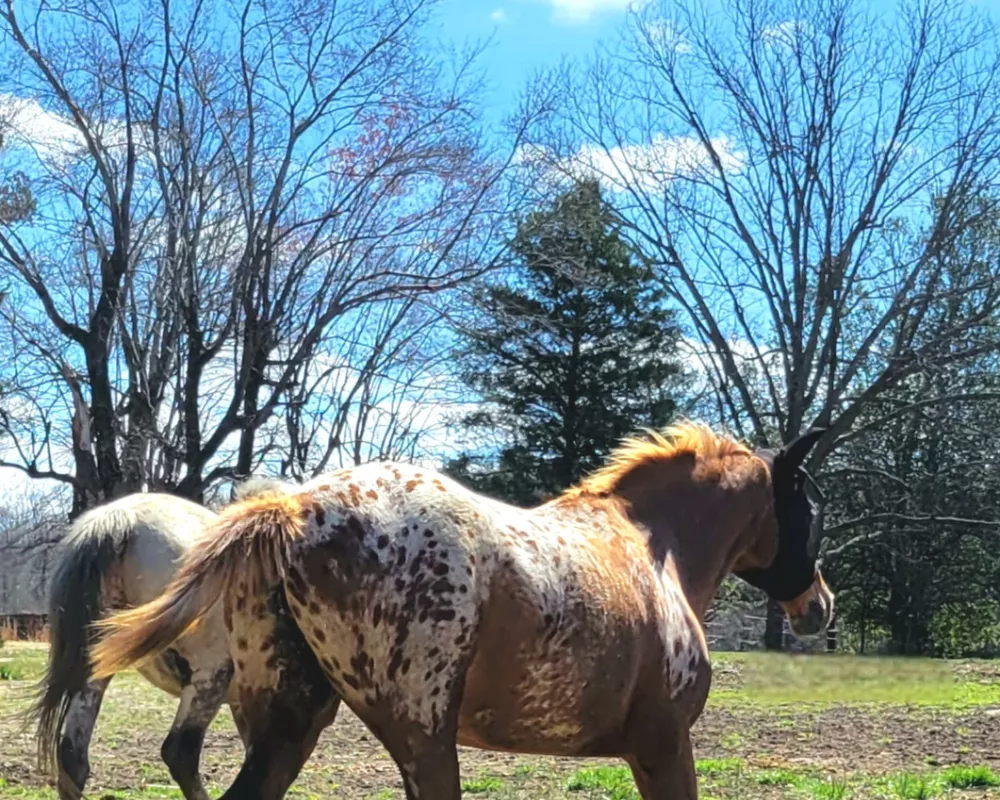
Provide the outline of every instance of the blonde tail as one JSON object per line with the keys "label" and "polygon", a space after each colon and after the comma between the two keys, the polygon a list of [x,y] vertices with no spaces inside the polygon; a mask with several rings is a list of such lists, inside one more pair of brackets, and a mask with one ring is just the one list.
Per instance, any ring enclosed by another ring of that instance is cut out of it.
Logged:
{"label": "blonde tail", "polygon": [[286,571],[288,541],[301,535],[305,512],[299,495],[268,494],[229,506],[205,532],[204,538],[185,555],[177,572],[160,597],[142,606],[115,614],[97,623],[96,627],[104,634],[92,649],[92,680],[101,679],[154,658],[192,628],[207,614],[235,577],[242,572],[250,580],[264,579],[270,582],[283,578]]}

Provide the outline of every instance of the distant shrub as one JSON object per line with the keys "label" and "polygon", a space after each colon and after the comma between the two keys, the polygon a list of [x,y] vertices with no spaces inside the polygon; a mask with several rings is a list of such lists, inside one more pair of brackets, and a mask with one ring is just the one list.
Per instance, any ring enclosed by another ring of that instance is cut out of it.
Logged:
{"label": "distant shrub", "polygon": [[1000,606],[995,602],[987,600],[976,600],[963,603],[946,604],[937,610],[931,620],[928,631],[934,655],[949,658],[974,657],[995,657],[1000,654]]}

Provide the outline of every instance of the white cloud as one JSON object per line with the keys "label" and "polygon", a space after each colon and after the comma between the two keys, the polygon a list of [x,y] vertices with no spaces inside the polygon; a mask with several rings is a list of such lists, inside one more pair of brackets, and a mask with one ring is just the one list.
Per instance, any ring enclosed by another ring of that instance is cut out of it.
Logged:
{"label": "white cloud", "polygon": [[[650,192],[659,191],[677,177],[713,173],[715,168],[708,151],[699,140],[691,136],[669,136],[657,134],[647,143],[610,147],[588,144],[584,145],[571,157],[555,161],[550,151],[538,145],[527,145],[517,153],[517,162],[525,165],[548,166],[549,177],[556,180],[568,177],[579,179],[597,178],[611,191],[622,192],[632,188]],[[727,172],[736,172],[743,163],[743,156],[734,150],[734,145],[729,137],[722,135],[712,139],[711,144]]]}
{"label": "white cloud", "polygon": [[590,21],[595,15],[606,12],[621,12],[629,10],[637,10],[647,4],[650,0],[540,0],[553,7],[553,15],[556,21],[572,24],[585,23]]}
{"label": "white cloud", "polygon": [[760,35],[762,40],[771,45],[780,45],[789,48],[793,48],[797,39],[808,32],[808,24],[802,21],[788,20],[762,30]]}
{"label": "white cloud", "polygon": [[84,146],[84,140],[78,129],[67,119],[57,114],[47,111],[34,99],[21,98],[8,94],[0,95],[0,118],[8,132],[8,141],[32,148],[42,156],[58,156],[77,150]]}
{"label": "white cloud", "polygon": [[508,20],[505,10],[502,8],[496,8],[490,15],[490,20],[497,25],[505,24]]}
{"label": "white cloud", "polygon": [[657,20],[647,24],[646,29],[649,35],[656,44],[665,49],[670,49],[677,53],[682,54],[690,53],[692,49],[690,42],[681,34],[670,20]]}

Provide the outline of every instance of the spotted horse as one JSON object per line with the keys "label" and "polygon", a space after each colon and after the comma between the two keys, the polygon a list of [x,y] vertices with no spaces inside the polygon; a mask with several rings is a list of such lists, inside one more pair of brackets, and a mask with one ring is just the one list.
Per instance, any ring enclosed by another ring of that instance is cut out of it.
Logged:
{"label": "spotted horse", "polygon": [[[73,800],[81,796],[90,774],[89,746],[111,674],[96,679],[89,671],[89,654],[93,641],[92,623],[112,611],[142,604],[158,596],[173,576],[180,556],[189,548],[203,528],[217,518],[215,511],[167,493],[133,493],[88,510],[70,525],[57,549],[58,562],[49,589],[50,648],[46,672],[36,688],[34,702],[18,718],[34,727],[40,768],[55,782],[60,800]],[[221,610],[212,610],[195,631],[173,642],[139,669],[149,683],[179,699],[175,717],[161,748],[161,757],[187,800],[209,800],[199,774],[200,754],[206,730],[224,702],[231,701],[229,687],[233,669]],[[237,487],[235,494],[240,499],[275,490],[275,482],[254,478]],[[238,727],[243,728],[237,707],[230,706]]]}
{"label": "spotted horse", "polygon": [[222,600],[231,637],[239,702],[246,718],[249,745],[243,767],[223,799],[275,800],[285,793],[343,700],[385,746],[399,768],[408,800],[455,800],[461,797],[457,745],[520,753],[624,758],[644,800],[690,800],[698,796],[689,729],[701,713],[709,691],[710,664],[701,621],[722,579],[732,571],[782,603],[796,634],[817,634],[828,624],[834,601],[809,546],[814,519],[802,462],[823,431],[812,430],[781,449],[755,451],[696,423],[626,440],[604,466],[558,497],[529,511],[478,495],[435,471],[394,463],[373,463],[323,476],[293,490],[252,499],[228,508],[190,552],[161,598],[105,621],[109,633],[95,649],[95,675],[105,675],[154,656]]}

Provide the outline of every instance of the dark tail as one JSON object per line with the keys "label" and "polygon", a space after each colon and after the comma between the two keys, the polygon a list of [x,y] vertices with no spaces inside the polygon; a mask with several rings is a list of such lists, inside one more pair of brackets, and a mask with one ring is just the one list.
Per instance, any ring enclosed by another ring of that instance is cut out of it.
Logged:
{"label": "dark tail", "polygon": [[36,687],[33,703],[19,715],[25,723],[35,723],[39,767],[45,773],[57,777],[56,755],[63,725],[73,696],[85,688],[89,680],[89,649],[93,642],[92,624],[101,617],[100,597],[103,577],[118,557],[130,523],[117,513],[98,508],[78,519],[63,541],[65,551],[53,575],[50,586],[49,608],[50,646],[46,671]]}

